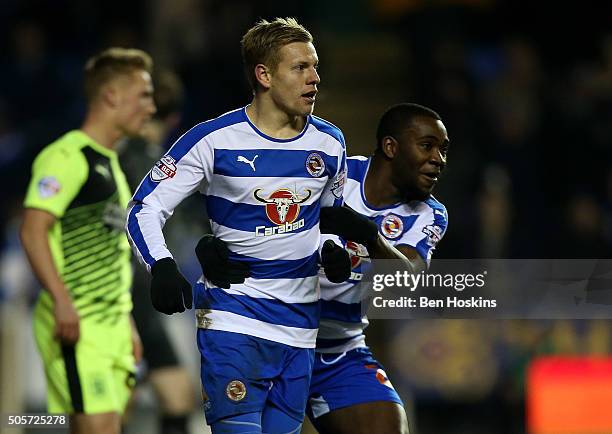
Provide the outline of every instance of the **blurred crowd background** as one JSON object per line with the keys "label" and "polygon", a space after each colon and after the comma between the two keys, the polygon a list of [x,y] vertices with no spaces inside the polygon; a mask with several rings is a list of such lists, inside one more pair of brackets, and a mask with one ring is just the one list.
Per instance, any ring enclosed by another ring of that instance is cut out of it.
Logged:
{"label": "blurred crowd background", "polygon": [[[137,183],[151,164],[176,137],[192,125],[249,103],[251,95],[242,70],[239,39],[258,18],[295,15],[313,34],[320,59],[321,86],[314,112],[339,126],[346,134],[348,155],[369,155],[374,149],[377,120],[388,105],[409,100],[428,106],[440,113],[451,138],[448,167],[434,194],[449,210],[449,228],[433,258],[608,258],[612,239],[612,29],[604,2],[516,2],[496,0],[318,0],[289,2],[234,0],[135,0],[131,1],[3,0],[0,15],[0,170],[2,174],[0,225],[0,306],[11,327],[3,327],[0,344],[1,397],[15,393],[28,409],[41,409],[42,372],[28,343],[29,309],[38,288],[21,253],[17,235],[22,203],[34,155],[65,131],[79,126],[85,108],[81,90],[82,65],[90,55],[108,46],[138,47],[152,53],[158,71],[173,71],[180,82],[169,80],[175,96],[165,106],[170,133],[153,146],[125,145],[124,169]],[[612,344],[609,321],[524,321],[430,320],[426,321],[377,321],[372,324],[368,340],[407,405],[416,433],[519,433],[525,431],[525,369],[535,356],[546,353],[608,355]],[[199,271],[191,252],[207,225],[198,201],[181,206],[168,226],[169,243],[192,279]],[[198,360],[193,339],[191,315],[166,320],[196,381]],[[11,364],[26,359],[19,376],[7,376]],[[19,357],[8,354],[12,348],[25,349]]]}

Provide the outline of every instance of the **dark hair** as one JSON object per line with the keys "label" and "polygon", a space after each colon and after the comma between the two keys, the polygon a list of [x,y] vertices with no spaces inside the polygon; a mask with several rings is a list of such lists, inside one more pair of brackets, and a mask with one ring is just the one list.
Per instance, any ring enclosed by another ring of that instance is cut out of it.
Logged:
{"label": "dark hair", "polygon": [[243,37],[241,41],[242,55],[246,75],[250,85],[253,90],[257,90],[257,81],[254,74],[254,69],[257,64],[264,64],[274,71],[280,60],[278,52],[283,46],[295,42],[302,42],[306,43],[314,41],[311,34],[303,26],[299,24],[295,18],[276,18],[270,22],[264,19],[257,22]]}
{"label": "dark hair", "polygon": [[413,103],[400,103],[389,107],[382,116],[379,122],[376,135],[377,143],[377,147],[381,146],[382,139],[389,136],[396,137],[406,128],[410,127],[415,118],[422,117],[428,117],[437,120],[441,120],[439,114],[427,107]]}

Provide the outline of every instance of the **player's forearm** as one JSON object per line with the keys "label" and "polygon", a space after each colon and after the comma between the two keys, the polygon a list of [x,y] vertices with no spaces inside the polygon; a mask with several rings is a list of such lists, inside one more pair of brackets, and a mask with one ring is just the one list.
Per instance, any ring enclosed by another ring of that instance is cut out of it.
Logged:
{"label": "player's forearm", "polygon": [[144,265],[150,272],[152,266],[161,259],[166,258],[172,258],[172,254],[167,248],[162,229],[167,218],[158,210],[144,203],[132,202],[128,211],[128,215],[126,223],[126,230],[130,244],[139,262]]}
{"label": "player's forearm", "polygon": [[378,234],[377,240],[368,247],[368,251],[372,259],[387,259],[400,261],[403,269],[411,273],[418,273],[426,269],[426,263],[418,257],[411,259],[406,256],[396,248],[386,241],[382,235]]}
{"label": "player's forearm", "polygon": [[49,292],[54,300],[69,298],[69,293],[57,270],[53,260],[48,240],[48,234],[45,228],[29,224],[25,221],[20,232],[21,242],[29,262],[35,275],[44,288]]}

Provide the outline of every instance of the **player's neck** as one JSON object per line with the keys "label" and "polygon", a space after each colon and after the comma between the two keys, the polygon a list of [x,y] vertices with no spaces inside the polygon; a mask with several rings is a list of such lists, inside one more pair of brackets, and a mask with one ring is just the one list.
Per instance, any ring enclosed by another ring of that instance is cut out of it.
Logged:
{"label": "player's neck", "polygon": [[246,109],[247,115],[252,123],[263,133],[271,137],[278,139],[290,139],[300,134],[305,126],[306,118],[302,116],[297,116],[291,115],[279,109],[270,99],[256,96],[253,101]]}
{"label": "player's neck", "polygon": [[399,190],[394,187],[391,181],[391,171],[385,167],[386,162],[381,158],[373,156],[364,182],[364,194],[366,199],[369,204],[375,207],[380,208],[392,205],[402,200]]}
{"label": "player's neck", "polygon": [[97,143],[100,145],[110,149],[114,149],[117,142],[121,139],[123,135],[118,129],[111,127],[112,123],[104,120],[102,116],[93,112],[89,112],[80,129]]}

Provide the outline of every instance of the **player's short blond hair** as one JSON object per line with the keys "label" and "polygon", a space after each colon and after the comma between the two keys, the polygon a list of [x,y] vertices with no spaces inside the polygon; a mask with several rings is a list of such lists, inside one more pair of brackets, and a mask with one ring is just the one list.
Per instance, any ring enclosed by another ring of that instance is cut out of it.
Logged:
{"label": "player's short blond hair", "polygon": [[313,38],[309,31],[294,18],[276,18],[270,22],[264,19],[260,20],[251,28],[246,32],[241,41],[242,56],[247,79],[253,90],[257,90],[257,81],[254,73],[254,69],[257,64],[264,64],[274,71],[280,61],[279,56],[279,49],[286,45],[295,42],[300,42],[309,43],[313,42]]}
{"label": "player's short blond hair", "polygon": [[88,103],[91,103],[97,96],[101,87],[117,76],[130,73],[135,70],[143,70],[151,73],[153,68],[153,61],[149,54],[139,49],[129,48],[112,47],[105,50],[88,59],[85,65],[84,72],[84,91]]}

